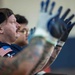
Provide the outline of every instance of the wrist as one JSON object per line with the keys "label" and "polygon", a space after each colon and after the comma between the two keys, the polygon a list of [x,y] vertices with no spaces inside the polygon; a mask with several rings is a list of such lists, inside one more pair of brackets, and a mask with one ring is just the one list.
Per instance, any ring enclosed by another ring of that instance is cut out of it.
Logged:
{"label": "wrist", "polygon": [[49,42],[55,46],[57,45],[57,43],[58,39],[54,37],[48,32],[48,37],[46,39],[47,42]]}
{"label": "wrist", "polygon": [[57,41],[59,39],[57,39],[50,34],[50,33],[45,30],[41,28],[37,28],[33,36],[33,37],[38,36],[43,37],[47,40],[46,41],[54,45],[55,47],[57,43]]}
{"label": "wrist", "polygon": [[58,41],[57,44],[58,45],[62,47],[62,46],[66,43],[62,41]]}

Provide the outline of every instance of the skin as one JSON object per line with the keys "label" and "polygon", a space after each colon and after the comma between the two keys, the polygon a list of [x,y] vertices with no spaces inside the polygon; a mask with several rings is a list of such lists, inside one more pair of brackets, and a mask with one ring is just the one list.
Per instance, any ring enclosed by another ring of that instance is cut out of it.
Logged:
{"label": "skin", "polygon": [[17,31],[20,26],[17,24],[15,16],[12,14],[9,18],[2,23],[0,25],[0,41],[2,42],[9,43],[10,44],[16,40],[16,36],[17,38],[19,36],[17,32]]}
{"label": "skin", "polygon": [[54,49],[52,54],[50,55],[51,54],[46,55],[45,59],[43,60],[37,68],[36,70],[39,70],[37,72],[45,69],[49,67],[55,60],[62,49],[62,47],[57,45],[56,46]]}
{"label": "skin", "polygon": [[[35,72],[35,71],[38,65],[39,66],[41,62],[42,61],[43,61],[45,57],[45,55],[47,55],[50,50],[46,50],[49,48],[45,45],[49,45],[51,50],[52,49],[55,47],[49,43],[47,43],[45,39],[40,37],[36,37],[32,39],[28,47],[20,53],[14,57],[12,58],[4,58],[0,57],[0,75],[32,75],[37,72]],[[44,66],[43,64],[42,67]]]}
{"label": "skin", "polygon": [[40,65],[38,62],[39,65],[36,66],[35,71],[38,72],[44,70],[43,68],[47,63],[49,59],[49,58],[51,55],[54,48],[54,46],[52,46],[49,42],[45,42],[47,43],[44,45],[44,51],[46,52],[44,52],[42,57],[40,61]]}
{"label": "skin", "polygon": [[[20,35],[14,43],[19,45],[20,46],[24,46],[28,44],[28,41],[26,37],[28,36],[28,28],[26,24],[19,24],[21,25],[19,31]],[[45,56],[45,60],[46,59],[42,65],[45,65],[49,59],[51,51]],[[47,44],[46,47],[47,45],[47,49],[46,50],[50,49],[50,45]],[[40,70],[42,70],[42,66],[40,67],[39,67],[37,72]],[[24,35],[24,33],[25,33],[25,34]]]}
{"label": "skin", "polygon": [[[16,57],[10,58],[0,57],[0,75],[33,75],[31,74],[36,73],[35,70],[40,63],[41,63],[40,59],[43,60],[44,60],[45,55],[44,50],[45,52],[44,47],[46,43],[46,40],[43,38],[37,37],[33,39],[32,39],[28,47],[20,53],[15,56]],[[17,24],[16,19],[14,16],[15,15],[12,15],[0,25],[0,41],[3,42],[10,44],[16,40],[16,38],[20,36],[18,32],[17,32],[20,28],[20,30],[24,27],[21,27],[21,29],[19,24]],[[51,48],[53,48],[53,45],[51,45]],[[27,36],[28,32],[27,34],[26,32],[26,38]],[[43,58],[42,56],[43,53]],[[30,65],[30,69],[29,67]]]}
{"label": "skin", "polygon": [[[45,55],[45,59],[43,60],[43,62],[41,62],[41,64],[38,67],[36,72],[38,72],[46,68],[53,62],[56,57],[58,55],[58,53],[59,52],[58,49],[57,49],[53,51],[53,50],[49,51],[47,55]],[[20,24],[19,34],[21,35],[17,38],[17,40],[13,43],[18,44],[19,46],[24,46],[28,44],[28,41],[26,37],[28,36],[28,28],[26,24]],[[46,45],[47,46],[47,49],[46,50],[49,50],[50,49],[50,45],[48,43]],[[56,48],[58,48],[57,45]],[[52,53],[52,55],[49,54]],[[51,59],[51,58],[54,58],[54,59]],[[52,57],[50,58],[50,56]],[[24,33],[25,33],[25,34]],[[60,49],[59,50],[60,50]],[[53,53],[52,53],[53,52]],[[49,64],[49,65],[48,65]],[[48,65],[48,66],[47,66]]]}
{"label": "skin", "polygon": [[20,35],[16,40],[14,43],[20,46],[24,46],[28,44],[28,32],[29,30],[27,24],[24,23],[22,24],[17,23],[21,26],[20,27],[18,31],[19,36]]}
{"label": "skin", "polygon": [[54,50],[52,54],[47,63],[43,68],[43,69],[51,65],[55,60],[62,49],[62,47],[57,45],[54,49]]}

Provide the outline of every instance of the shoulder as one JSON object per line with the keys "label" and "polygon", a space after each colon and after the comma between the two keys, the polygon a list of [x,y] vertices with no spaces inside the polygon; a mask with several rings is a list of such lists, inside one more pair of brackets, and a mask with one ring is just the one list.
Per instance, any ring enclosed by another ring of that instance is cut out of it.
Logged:
{"label": "shoulder", "polygon": [[13,51],[12,50],[10,47],[10,46],[2,46],[0,49],[0,56],[2,56],[2,57],[8,53]]}

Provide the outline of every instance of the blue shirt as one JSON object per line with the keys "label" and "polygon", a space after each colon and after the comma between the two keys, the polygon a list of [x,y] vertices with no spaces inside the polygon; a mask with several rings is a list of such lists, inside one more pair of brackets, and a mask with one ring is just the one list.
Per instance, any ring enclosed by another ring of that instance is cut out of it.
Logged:
{"label": "blue shirt", "polygon": [[15,55],[21,51],[23,49],[21,47],[15,44],[8,45],[10,44],[0,42],[0,56],[6,56],[11,57]]}

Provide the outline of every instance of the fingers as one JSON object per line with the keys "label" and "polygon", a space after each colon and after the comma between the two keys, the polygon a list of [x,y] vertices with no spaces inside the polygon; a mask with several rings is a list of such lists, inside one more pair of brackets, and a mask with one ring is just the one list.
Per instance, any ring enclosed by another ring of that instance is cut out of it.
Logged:
{"label": "fingers", "polygon": [[47,12],[48,8],[48,7],[50,0],[45,1],[47,2],[42,1],[41,4],[41,10],[43,13],[43,11]]}
{"label": "fingers", "polygon": [[70,27],[72,23],[71,20],[67,25],[67,29],[70,28]]}
{"label": "fingers", "polygon": [[67,9],[67,10],[63,15],[61,18],[63,21],[65,18],[69,13],[70,11],[70,9]]}
{"label": "fingers", "polygon": [[68,34],[70,32],[75,24],[75,22],[73,23],[69,22],[68,25],[67,30],[68,28]]}
{"label": "fingers", "polygon": [[[42,1],[41,4],[41,10],[43,13],[43,11],[47,12],[50,1],[50,0],[45,1],[47,2]],[[50,10],[49,14],[52,14],[53,8],[54,10],[55,2],[52,2],[51,6],[49,7],[51,7]]]}
{"label": "fingers", "polygon": [[34,33],[36,29],[36,28],[35,26],[34,29]]}
{"label": "fingers", "polygon": [[33,33],[33,29],[31,27],[30,31],[31,35]]}
{"label": "fingers", "polygon": [[71,25],[71,21],[70,23],[69,21],[68,26]]}
{"label": "fingers", "polygon": [[59,18],[63,7],[61,6],[60,6],[55,17],[54,17],[56,21],[58,18]]}
{"label": "fingers", "polygon": [[74,18],[74,14],[72,14],[69,18],[64,21],[67,23]]}
{"label": "fingers", "polygon": [[59,12],[54,13],[56,14],[50,16],[51,20],[50,18],[50,23],[52,20],[56,20],[58,17]]}
{"label": "fingers", "polygon": [[30,33],[33,34],[35,32],[36,28],[36,27],[32,28],[31,27]]}
{"label": "fingers", "polygon": [[49,14],[51,15],[55,5],[55,2],[52,2]]}
{"label": "fingers", "polygon": [[60,16],[61,12],[63,8],[61,5],[58,10],[59,15],[58,13],[58,19]]}
{"label": "fingers", "polygon": [[43,11],[44,7],[44,2],[42,0],[41,5],[41,11]]}
{"label": "fingers", "polygon": [[48,7],[50,0],[47,0],[45,4],[46,5],[45,8],[45,12],[47,12],[48,8]]}
{"label": "fingers", "polygon": [[72,23],[67,27],[69,28],[73,27],[75,25],[75,21],[74,23]]}

